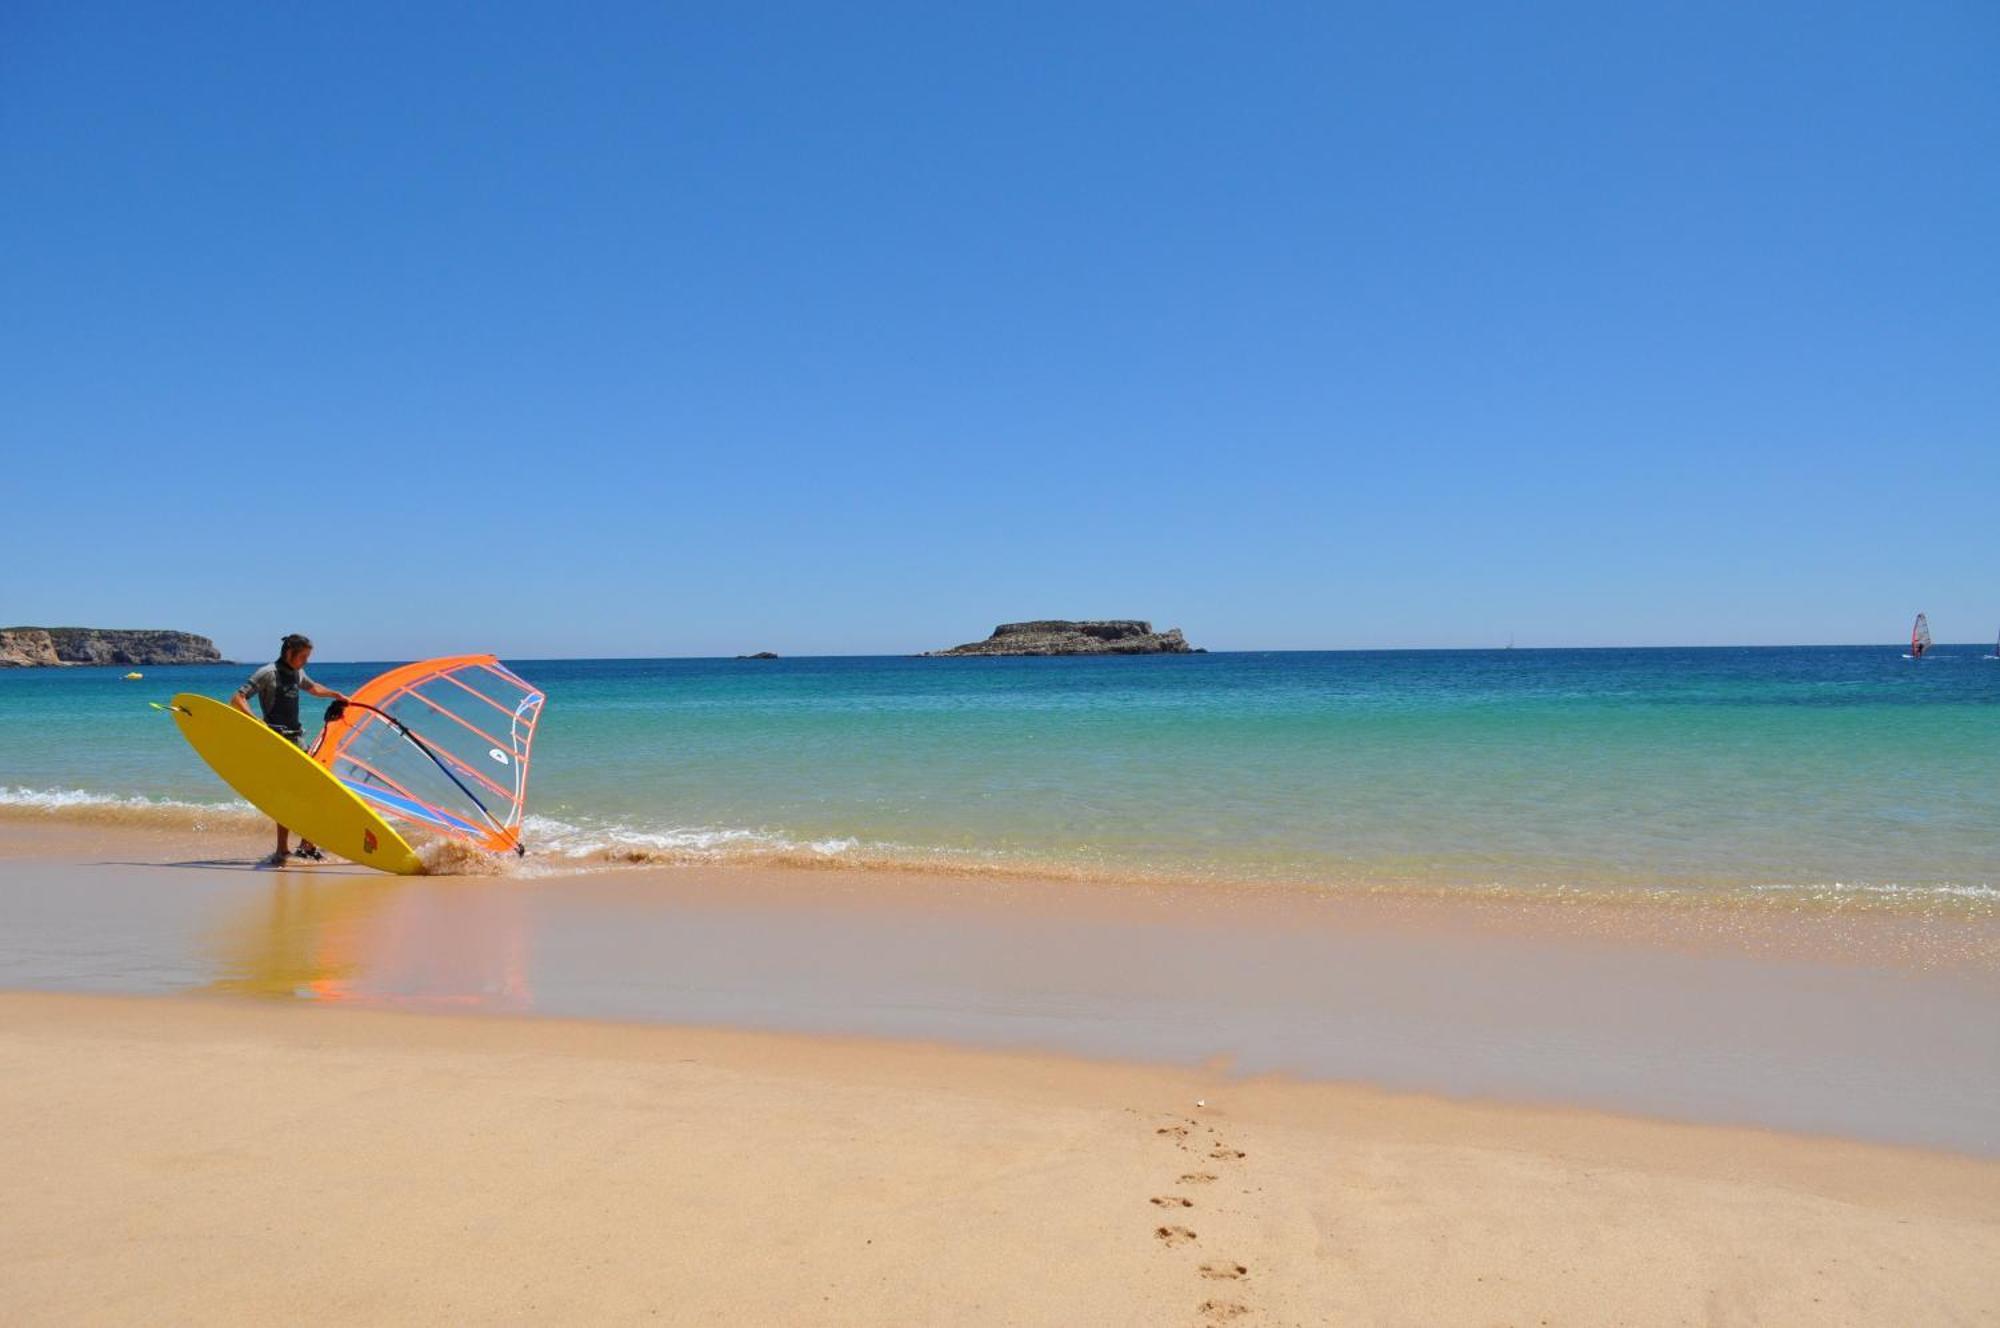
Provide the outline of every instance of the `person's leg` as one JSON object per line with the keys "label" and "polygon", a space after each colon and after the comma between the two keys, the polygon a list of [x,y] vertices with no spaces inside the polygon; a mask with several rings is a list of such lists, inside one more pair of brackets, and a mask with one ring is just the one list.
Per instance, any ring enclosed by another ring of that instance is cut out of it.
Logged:
{"label": "person's leg", "polygon": [[276,827],[276,844],[275,851],[267,862],[273,865],[283,865],[288,856],[290,838],[288,828],[279,823]]}
{"label": "person's leg", "polygon": [[[316,846],[308,839],[301,835],[298,852],[301,857],[317,856]],[[281,826],[278,850],[280,858],[288,852],[289,837],[287,829]],[[307,750],[302,733],[288,735],[291,741],[303,751]]]}

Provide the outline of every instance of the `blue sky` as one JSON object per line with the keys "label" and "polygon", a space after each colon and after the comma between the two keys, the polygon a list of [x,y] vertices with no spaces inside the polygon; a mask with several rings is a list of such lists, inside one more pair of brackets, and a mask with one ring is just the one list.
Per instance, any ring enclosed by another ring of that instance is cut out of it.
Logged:
{"label": "blue sky", "polygon": [[1988,639],[2000,619],[2000,7],[1990,3],[1569,5],[53,5],[0,7],[0,621],[186,627],[255,658],[284,630],[311,632],[328,658],[392,658],[483,647],[514,656],[899,652],[975,638],[1004,618],[1144,615],[1216,649],[1896,640],[1922,607],[1945,640]]}

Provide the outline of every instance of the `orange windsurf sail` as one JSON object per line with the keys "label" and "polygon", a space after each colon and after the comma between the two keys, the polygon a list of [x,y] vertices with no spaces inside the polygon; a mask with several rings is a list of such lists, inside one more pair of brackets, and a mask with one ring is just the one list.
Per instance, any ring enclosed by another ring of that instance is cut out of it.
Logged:
{"label": "orange windsurf sail", "polygon": [[520,839],[533,737],[545,696],[490,655],[467,655],[422,661],[398,667],[367,682],[343,703],[329,707],[327,725],[313,756],[356,794],[387,815],[493,852],[522,851]]}

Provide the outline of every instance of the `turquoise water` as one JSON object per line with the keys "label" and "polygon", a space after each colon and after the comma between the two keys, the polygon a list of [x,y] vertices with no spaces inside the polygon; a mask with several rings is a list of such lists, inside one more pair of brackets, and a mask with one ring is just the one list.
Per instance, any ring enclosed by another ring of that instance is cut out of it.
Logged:
{"label": "turquoise water", "polygon": [[[1222,654],[1101,659],[906,659],[508,661],[549,694],[532,773],[529,847],[543,863],[672,858],[1033,866],[1037,869],[1458,888],[1796,892],[1806,897],[1990,901],[2000,896],[2000,670],[1988,647],[1943,647],[1919,664],[1871,647],[1645,650]],[[223,696],[247,668],[150,669],[144,682],[122,682],[119,669],[0,672],[0,799],[21,814],[199,819],[232,800],[147,702],[184,688]],[[384,666],[315,664],[322,682],[350,687]]]}

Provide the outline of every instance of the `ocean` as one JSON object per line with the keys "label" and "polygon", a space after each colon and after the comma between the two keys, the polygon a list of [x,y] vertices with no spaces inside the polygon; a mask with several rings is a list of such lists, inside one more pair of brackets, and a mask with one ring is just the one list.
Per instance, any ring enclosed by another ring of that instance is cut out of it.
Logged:
{"label": "ocean", "polygon": [[[1792,900],[1806,906],[1991,911],[2000,897],[2000,666],[1986,646],[1941,646],[1919,663],[1888,647],[1236,653],[1108,658],[834,658],[507,661],[549,694],[533,762],[525,871],[556,871],[621,862],[732,861],[1264,882],[1314,888]],[[0,670],[0,809],[10,815],[213,824],[256,819],[192,755],[167,717],[145,705],[182,689],[226,696],[249,666],[152,668],[137,682],[116,669]],[[387,664],[314,663],[320,682],[350,689]]]}

